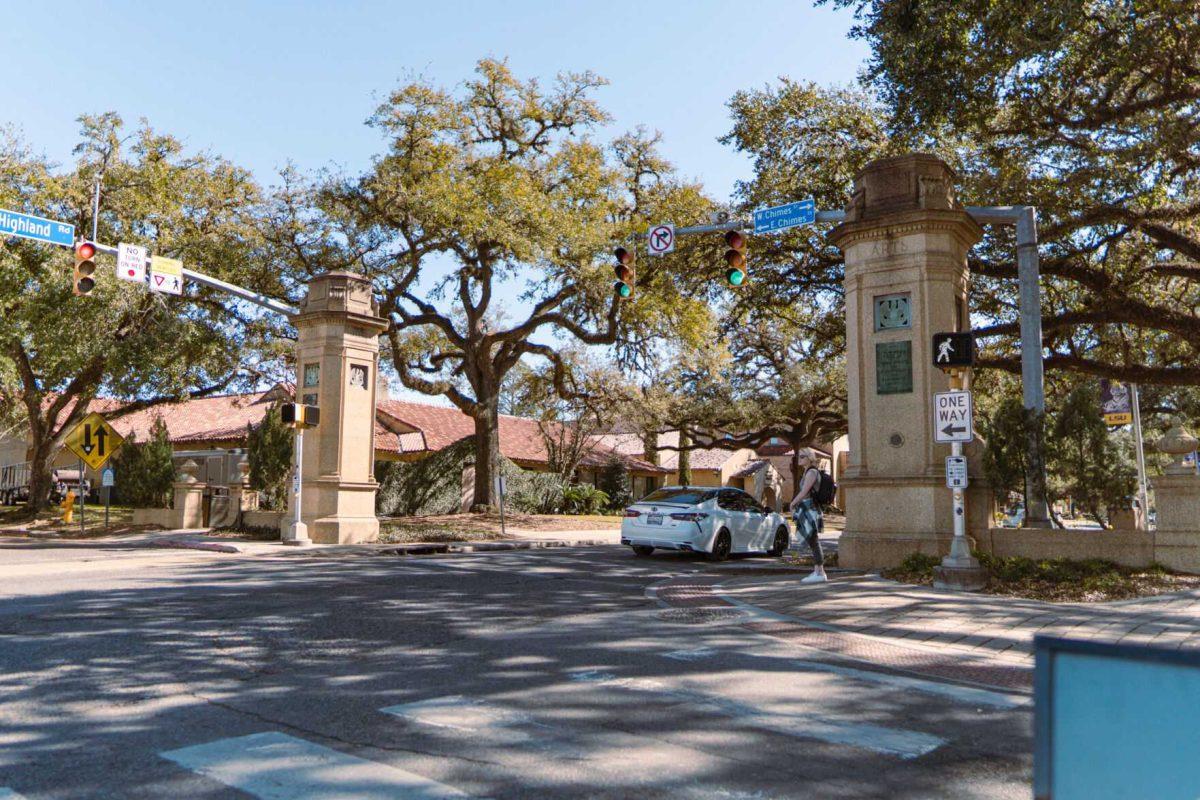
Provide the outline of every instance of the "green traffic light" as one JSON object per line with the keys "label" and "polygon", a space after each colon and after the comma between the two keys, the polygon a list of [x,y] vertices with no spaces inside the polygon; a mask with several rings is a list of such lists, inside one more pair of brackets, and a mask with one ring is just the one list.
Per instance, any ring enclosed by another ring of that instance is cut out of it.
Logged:
{"label": "green traffic light", "polygon": [[734,287],[742,285],[745,280],[746,276],[742,270],[736,268],[732,268],[727,271],[726,276],[727,282]]}
{"label": "green traffic light", "polygon": [[614,288],[619,296],[626,299],[632,295],[632,287],[628,284],[621,281],[614,282]]}

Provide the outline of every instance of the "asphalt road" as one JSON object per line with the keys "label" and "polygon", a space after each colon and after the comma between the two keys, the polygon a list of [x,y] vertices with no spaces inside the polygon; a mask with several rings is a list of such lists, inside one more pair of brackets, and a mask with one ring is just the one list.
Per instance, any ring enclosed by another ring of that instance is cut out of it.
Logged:
{"label": "asphalt road", "polygon": [[783,798],[1028,798],[1031,713],[1025,698],[907,677],[774,640],[717,615],[662,608],[649,589],[656,583],[711,568],[702,561],[668,555],[640,560],[618,547],[431,557],[268,558],[110,547],[41,548],[0,544],[0,800],[66,798]]}

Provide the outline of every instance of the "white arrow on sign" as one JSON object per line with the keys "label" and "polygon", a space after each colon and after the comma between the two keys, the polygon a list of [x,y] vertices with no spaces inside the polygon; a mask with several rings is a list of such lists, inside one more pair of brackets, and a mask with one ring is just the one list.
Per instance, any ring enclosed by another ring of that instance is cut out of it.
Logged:
{"label": "white arrow on sign", "polygon": [[973,431],[973,416],[972,397],[970,391],[952,391],[948,392],[935,393],[933,406],[934,414],[934,438],[937,443],[964,443],[972,441]]}

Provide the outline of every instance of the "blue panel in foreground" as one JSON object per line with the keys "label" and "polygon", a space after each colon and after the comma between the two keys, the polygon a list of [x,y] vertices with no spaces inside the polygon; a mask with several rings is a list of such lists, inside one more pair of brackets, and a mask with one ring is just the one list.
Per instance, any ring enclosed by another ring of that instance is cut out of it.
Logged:
{"label": "blue panel in foreground", "polygon": [[1196,800],[1200,795],[1200,652],[1120,645],[1110,645],[1039,637],[1037,641],[1035,797],[1056,800],[1105,800],[1153,798],[1157,800]]}

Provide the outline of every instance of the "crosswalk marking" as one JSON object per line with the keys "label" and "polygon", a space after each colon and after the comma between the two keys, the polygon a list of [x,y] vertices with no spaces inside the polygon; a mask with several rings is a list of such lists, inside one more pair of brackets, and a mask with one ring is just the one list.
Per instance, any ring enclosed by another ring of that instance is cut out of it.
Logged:
{"label": "crosswalk marking", "polygon": [[0,800],[25,800],[24,796],[6,787],[0,787]]}
{"label": "crosswalk marking", "polygon": [[484,701],[483,699],[451,695],[382,708],[381,712],[404,719],[410,722],[468,736],[473,743],[503,746],[517,746],[551,752],[558,755],[573,758],[585,758],[586,754],[572,743],[570,733],[558,727],[540,723],[530,713]]}
{"label": "crosswalk marking", "polygon": [[843,744],[905,759],[912,759],[934,751],[946,742],[942,738],[923,732],[841,720],[810,714],[774,712],[755,704],[692,688],[672,688],[660,680],[644,678],[621,678],[601,670],[587,670],[570,673],[570,679],[659,696],[673,702],[683,701],[707,711],[723,715],[744,724],[800,738],[816,739],[835,744]]}
{"label": "crosswalk marking", "polygon": [[468,797],[459,790],[408,771],[353,756],[278,732],[267,732],[222,740],[160,753],[165,758],[214,780],[264,800],[410,800],[443,800]]}

